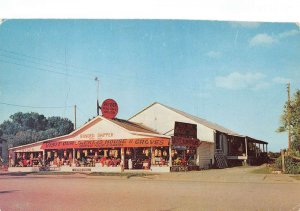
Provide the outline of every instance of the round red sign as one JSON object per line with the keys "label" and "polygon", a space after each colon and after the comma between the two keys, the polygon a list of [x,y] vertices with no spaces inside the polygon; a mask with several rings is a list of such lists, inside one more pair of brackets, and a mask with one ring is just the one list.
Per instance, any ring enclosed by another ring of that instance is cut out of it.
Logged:
{"label": "round red sign", "polygon": [[101,108],[102,115],[106,118],[112,119],[115,118],[118,112],[118,104],[112,99],[105,99],[107,100],[103,101]]}

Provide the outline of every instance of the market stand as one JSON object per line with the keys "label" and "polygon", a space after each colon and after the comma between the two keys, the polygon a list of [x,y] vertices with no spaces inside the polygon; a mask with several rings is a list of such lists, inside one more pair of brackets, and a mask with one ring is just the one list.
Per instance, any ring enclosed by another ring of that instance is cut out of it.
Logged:
{"label": "market stand", "polygon": [[[72,172],[121,172],[125,170],[140,170],[156,172],[169,172],[173,170],[177,171],[182,170],[191,170],[195,169],[196,150],[200,143],[197,137],[197,126],[192,124],[176,122],[174,128],[174,136],[162,135],[140,124],[125,120],[115,118],[118,111],[118,104],[112,99],[108,99],[103,102],[101,109],[103,116],[98,116],[88,122],[80,128],[67,135],[12,148],[9,151],[9,171],[37,171],[41,170]],[[97,100],[97,109],[100,108]]]}
{"label": "market stand", "polygon": [[[16,147],[10,149],[10,166],[9,170],[14,171],[24,171],[24,168],[43,167],[48,170],[63,171],[85,171],[108,172],[120,172],[126,169],[140,169],[152,171],[166,171],[166,166],[168,169],[169,159],[169,147],[170,137],[158,134],[135,123],[119,119],[108,119],[102,116],[98,116],[82,127],[68,135],[42,141],[27,145]],[[39,162],[31,162],[36,159]],[[159,158],[160,163],[156,163]],[[129,166],[128,162],[131,162]]]}

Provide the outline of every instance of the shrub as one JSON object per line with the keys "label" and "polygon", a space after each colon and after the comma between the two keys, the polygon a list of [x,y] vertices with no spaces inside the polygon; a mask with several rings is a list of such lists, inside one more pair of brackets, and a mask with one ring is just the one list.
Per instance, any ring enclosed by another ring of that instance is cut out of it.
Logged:
{"label": "shrub", "polygon": [[281,156],[277,158],[276,158],[274,163],[273,166],[274,170],[282,170],[282,157]]}
{"label": "shrub", "polygon": [[292,157],[287,156],[286,158],[285,156],[285,169],[286,173],[291,174],[300,174],[300,162],[298,162],[294,161]]}

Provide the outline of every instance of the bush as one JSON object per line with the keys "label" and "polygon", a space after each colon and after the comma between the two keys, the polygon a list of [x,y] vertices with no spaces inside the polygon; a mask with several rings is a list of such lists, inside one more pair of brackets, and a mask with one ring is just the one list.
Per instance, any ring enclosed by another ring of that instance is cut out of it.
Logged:
{"label": "bush", "polygon": [[285,169],[286,173],[291,174],[300,174],[300,162],[298,162],[294,161],[292,157],[287,156],[286,158],[285,156]]}
{"label": "bush", "polygon": [[274,170],[282,170],[282,157],[281,156],[277,158],[276,158],[274,163],[273,166]]}

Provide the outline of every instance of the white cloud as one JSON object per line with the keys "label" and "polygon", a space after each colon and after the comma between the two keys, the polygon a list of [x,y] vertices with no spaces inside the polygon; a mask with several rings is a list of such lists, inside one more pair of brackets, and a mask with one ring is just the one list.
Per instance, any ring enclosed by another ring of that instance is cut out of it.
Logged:
{"label": "white cloud", "polygon": [[261,81],[257,83],[252,87],[250,88],[253,90],[259,90],[268,88],[270,85],[271,84],[265,81]]}
{"label": "white cloud", "polygon": [[222,53],[218,51],[210,51],[206,53],[207,56],[211,58],[220,58],[222,55]]}
{"label": "white cloud", "polygon": [[261,73],[248,73],[244,74],[237,72],[233,72],[226,76],[220,76],[215,78],[215,85],[218,87],[227,89],[231,90],[248,89],[257,90],[265,88],[269,86],[269,83],[264,81],[265,75]]}
{"label": "white cloud", "polygon": [[282,84],[286,84],[290,82],[291,80],[287,78],[281,77],[276,77],[271,80],[275,83]]}
{"label": "white cloud", "polygon": [[260,26],[260,23],[256,22],[231,22],[229,23],[232,27],[236,28],[238,27],[251,28],[256,28]]}
{"label": "white cloud", "polygon": [[277,41],[278,40],[273,37],[267,34],[263,33],[264,34],[258,34],[254,36],[254,37],[250,39],[249,44],[251,46],[266,45],[270,45],[277,42]]}
{"label": "white cloud", "polygon": [[250,47],[262,45],[267,46],[265,45],[270,45],[279,41],[279,40],[293,36],[299,35],[300,34],[300,30],[292,29],[293,30],[286,31],[272,36],[265,33],[258,34],[251,38],[249,42]]}
{"label": "white cloud", "polygon": [[292,29],[294,30],[290,30],[279,34],[278,37],[281,38],[286,38],[292,36],[294,36],[300,34],[300,30]]}

